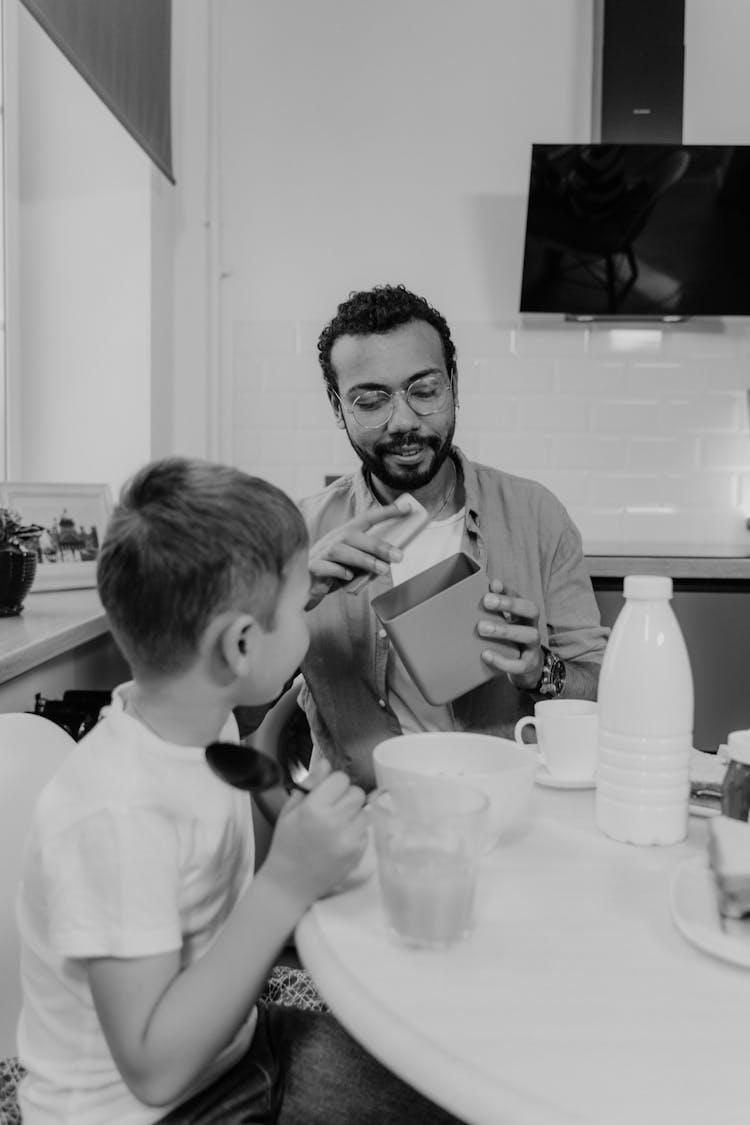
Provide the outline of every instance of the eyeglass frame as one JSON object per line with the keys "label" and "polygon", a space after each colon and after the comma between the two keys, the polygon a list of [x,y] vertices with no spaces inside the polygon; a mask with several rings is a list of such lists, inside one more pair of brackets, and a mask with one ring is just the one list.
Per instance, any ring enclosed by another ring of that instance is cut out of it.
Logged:
{"label": "eyeglass frame", "polygon": [[[354,412],[357,402],[365,391],[358,395],[351,404],[346,404],[338,392],[332,385],[328,385],[329,392],[335,396],[342,410],[350,414],[360,428],[367,431],[372,431],[384,428],[391,420],[396,409],[395,404],[396,396],[402,396],[410,410],[418,417],[429,417],[439,413],[446,406],[447,398],[435,409],[423,412],[414,409],[408,397],[411,390],[420,380],[432,374],[438,374],[443,377],[443,372],[425,372],[424,374],[416,376],[406,388],[400,388],[390,391],[385,388],[374,388],[389,396],[391,408],[389,415],[384,421],[372,426],[368,426],[361,422]],[[446,390],[455,400],[455,373],[444,376],[447,380]]]}

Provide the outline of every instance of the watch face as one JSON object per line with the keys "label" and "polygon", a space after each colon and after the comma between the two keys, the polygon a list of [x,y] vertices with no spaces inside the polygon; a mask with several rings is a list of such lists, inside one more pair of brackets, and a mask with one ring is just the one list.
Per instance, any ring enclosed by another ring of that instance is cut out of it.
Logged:
{"label": "watch face", "polygon": [[545,660],[543,669],[542,680],[539,690],[540,694],[552,697],[556,697],[561,693],[565,679],[565,663],[548,650],[545,653]]}

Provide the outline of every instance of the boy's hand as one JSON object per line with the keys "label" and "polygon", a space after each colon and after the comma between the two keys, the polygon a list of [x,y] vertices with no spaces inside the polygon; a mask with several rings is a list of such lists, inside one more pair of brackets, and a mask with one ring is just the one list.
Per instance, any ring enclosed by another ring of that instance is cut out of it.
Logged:
{"label": "boy's hand", "polygon": [[366,848],[369,818],[364,809],[365,793],[361,788],[352,784],[346,774],[341,771],[332,772],[327,761],[316,764],[308,778],[312,788],[308,796],[295,792],[286,803],[279,816],[264,867],[266,874],[274,878],[283,889],[298,900],[303,910],[319,898],[331,892],[359,862]]}

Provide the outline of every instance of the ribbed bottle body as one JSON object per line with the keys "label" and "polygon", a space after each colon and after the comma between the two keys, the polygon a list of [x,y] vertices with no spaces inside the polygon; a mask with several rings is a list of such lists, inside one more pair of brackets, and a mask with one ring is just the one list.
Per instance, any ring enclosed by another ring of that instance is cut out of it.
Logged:
{"label": "ribbed bottle body", "polygon": [[601,669],[598,694],[600,725],[599,765],[597,771],[596,816],[600,829],[615,840],[644,845],[677,843],[687,832],[694,711],[693,681],[687,646],[670,603],[672,580],[658,576],[629,576],[625,583],[626,601],[613,627]]}

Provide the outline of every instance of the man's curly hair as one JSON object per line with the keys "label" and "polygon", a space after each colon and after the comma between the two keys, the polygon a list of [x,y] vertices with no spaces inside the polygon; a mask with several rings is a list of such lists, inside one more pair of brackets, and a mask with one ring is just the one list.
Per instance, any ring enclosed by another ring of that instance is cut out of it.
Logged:
{"label": "man's curly hair", "polygon": [[384,285],[365,291],[352,292],[347,300],[338,305],[337,313],[320,335],[318,342],[319,361],[327,388],[338,391],[338,378],[331,362],[331,351],[337,339],[345,335],[358,336],[387,333],[400,326],[416,321],[423,321],[434,327],[440,336],[448,375],[451,379],[457,374],[456,351],[448,325],[443,316],[422,297],[411,292],[402,285]]}

